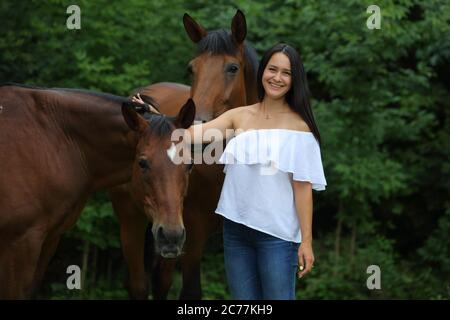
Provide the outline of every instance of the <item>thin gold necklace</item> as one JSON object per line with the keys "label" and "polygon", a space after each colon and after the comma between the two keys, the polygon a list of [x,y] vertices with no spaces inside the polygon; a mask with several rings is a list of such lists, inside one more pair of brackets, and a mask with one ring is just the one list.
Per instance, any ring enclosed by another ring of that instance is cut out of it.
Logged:
{"label": "thin gold necklace", "polygon": [[[262,110],[265,115],[264,117],[267,121],[268,120],[273,118],[268,114],[266,106],[264,102],[264,101],[260,104],[263,105]],[[277,113],[281,113],[279,112],[274,112]]]}
{"label": "thin gold necklace", "polygon": [[262,102],[263,106],[263,112],[265,115],[265,119],[268,120],[270,119],[270,117],[266,110],[266,106],[264,102],[264,101]]}

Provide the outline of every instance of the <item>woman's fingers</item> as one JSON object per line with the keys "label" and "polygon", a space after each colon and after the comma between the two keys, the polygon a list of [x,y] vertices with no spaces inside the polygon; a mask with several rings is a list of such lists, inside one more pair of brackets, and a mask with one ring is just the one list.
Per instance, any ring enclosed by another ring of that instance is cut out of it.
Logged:
{"label": "woman's fingers", "polygon": [[311,269],[312,268],[307,265],[308,266],[304,267],[303,271],[300,272],[298,276],[299,280],[300,279],[305,275],[310,272]]}
{"label": "woman's fingers", "polygon": [[314,260],[314,256],[308,252],[304,252],[303,250],[300,250],[299,255],[299,265],[298,272],[297,274],[299,279],[303,277],[305,275],[310,272],[313,267]]}
{"label": "woman's fingers", "polygon": [[132,101],[135,102],[142,104],[144,104],[145,103],[140,96],[139,92],[137,95],[136,93],[136,95],[132,97]]}
{"label": "woman's fingers", "polygon": [[297,274],[299,279],[305,274],[305,264],[304,257],[303,253],[300,253],[299,255],[298,272]]}

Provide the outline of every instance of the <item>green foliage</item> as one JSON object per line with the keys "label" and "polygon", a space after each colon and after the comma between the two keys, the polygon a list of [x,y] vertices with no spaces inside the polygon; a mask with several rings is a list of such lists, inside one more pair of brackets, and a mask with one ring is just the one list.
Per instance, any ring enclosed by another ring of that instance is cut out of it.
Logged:
{"label": "green foliage", "polygon": [[450,284],[446,279],[450,279],[450,258],[449,254],[450,250],[450,240],[448,236],[450,228],[450,205],[447,201],[445,213],[438,221],[437,226],[424,245],[418,251],[419,256],[421,261],[420,265],[424,266],[425,270],[421,276],[421,281],[427,285],[423,287],[426,294],[437,299],[450,299]]}
{"label": "green foliage", "polygon": [[[393,243],[385,238],[375,235],[366,243],[360,242],[354,255],[346,248],[338,257],[333,249],[333,239],[328,237],[322,241],[318,241],[323,250],[319,250],[316,259],[315,267],[309,275],[298,281],[297,288],[297,299],[389,299],[428,298],[419,292],[411,290],[415,282],[414,273],[409,266],[405,266],[400,263],[398,255],[394,253]],[[367,268],[372,265],[379,266],[381,273],[381,289],[368,289],[366,283],[371,273],[367,273]],[[346,237],[343,241],[343,247],[348,248],[351,241]]]}
{"label": "green foliage", "polygon": [[[0,36],[1,66],[0,81],[29,83],[42,86],[79,87],[104,91],[123,95],[127,95],[133,88],[156,81],[175,81],[181,79],[184,74],[184,66],[187,62],[177,57],[188,57],[191,51],[180,22],[182,15],[181,1],[166,2],[134,0],[124,2],[96,1],[77,1],[81,11],[81,30],[67,30],[65,21],[69,16],[65,9],[74,2],[61,0],[62,1],[40,1],[24,2],[2,1],[0,9],[0,18],[5,23]],[[166,14],[171,10],[179,12],[179,16]]]}
{"label": "green foliage", "polygon": [[120,248],[119,229],[118,223],[113,214],[112,206],[105,195],[101,194],[96,194],[88,203],[81,214],[74,228],[67,233],[67,236],[86,241],[94,245],[103,250],[109,248],[116,249]]}
{"label": "green foliage", "polygon": [[225,273],[223,252],[212,252],[205,255],[205,256],[202,262],[202,284],[204,284],[202,287],[204,299],[210,300],[225,299],[231,299],[228,288]]}
{"label": "green foliage", "polygon": [[427,240],[424,246],[419,249],[419,254],[425,262],[431,264],[440,274],[444,278],[448,278],[450,275],[450,257],[447,252],[450,252],[450,240],[448,236],[448,232],[450,229],[450,203],[447,203],[446,206],[447,207],[444,215],[439,219],[437,227]]}

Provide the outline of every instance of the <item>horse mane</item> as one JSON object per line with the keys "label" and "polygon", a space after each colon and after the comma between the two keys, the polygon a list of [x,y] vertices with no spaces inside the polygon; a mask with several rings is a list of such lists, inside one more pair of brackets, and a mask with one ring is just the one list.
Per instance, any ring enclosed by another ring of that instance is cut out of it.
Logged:
{"label": "horse mane", "polygon": [[[238,49],[232,37],[230,32],[224,29],[219,29],[212,31],[208,31],[207,35],[200,40],[197,44],[197,50],[196,54],[199,55],[205,52],[208,52],[214,54],[222,54],[235,55]],[[244,41],[244,50],[246,62],[251,68],[254,76],[256,77],[258,69],[259,63],[258,57],[256,51],[252,45],[248,41]]]}
{"label": "horse mane", "polygon": [[[83,94],[96,97],[121,105],[125,102],[130,102],[129,98],[112,94],[83,89],[61,88],[48,88],[10,82],[1,84],[0,87],[9,86],[15,86],[23,88],[38,90],[52,90],[61,92],[62,91]],[[151,112],[143,111],[143,109],[134,109],[148,121],[150,130],[158,136],[164,136],[171,133],[174,128],[174,123],[175,118]],[[157,108],[158,104],[153,97],[147,96],[145,102],[151,104]]]}
{"label": "horse mane", "polygon": [[11,82],[8,82],[0,84],[0,87],[9,86],[15,86],[24,88],[33,89],[41,90],[45,90],[48,88],[44,88],[30,85],[22,84]]}
{"label": "horse mane", "polygon": [[[171,133],[174,128],[174,117],[169,117],[165,115],[151,112],[147,112],[140,108],[139,109],[135,108],[135,110],[145,118],[149,124],[150,131],[156,135],[160,137],[164,136]],[[129,98],[106,93],[93,91],[82,89],[55,88],[54,90],[62,91],[66,91],[85,94],[105,99],[106,100],[118,103],[121,105],[125,102],[129,102],[131,100]],[[157,108],[158,104],[153,97],[149,96],[145,96],[145,102],[151,104]],[[133,104],[137,106],[139,104]]]}

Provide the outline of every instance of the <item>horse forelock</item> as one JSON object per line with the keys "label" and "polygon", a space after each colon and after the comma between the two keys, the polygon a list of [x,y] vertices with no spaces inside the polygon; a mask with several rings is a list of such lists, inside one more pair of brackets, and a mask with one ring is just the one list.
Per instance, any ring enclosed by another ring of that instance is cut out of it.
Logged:
{"label": "horse forelock", "polygon": [[208,32],[207,35],[200,40],[197,45],[197,55],[207,52],[213,54],[223,54],[236,55],[238,51],[238,47],[235,44],[232,38],[230,33],[224,29],[221,29]]}
{"label": "horse forelock", "polygon": [[152,134],[153,134],[159,137],[163,137],[171,134],[176,127],[175,127],[174,123],[174,119],[175,118],[166,116],[167,115],[152,113],[146,113],[143,115],[149,124],[148,129]]}
{"label": "horse forelock", "polygon": [[[209,31],[206,36],[199,41],[197,45],[197,50],[196,55],[198,56],[204,53],[209,53],[215,55],[221,54],[236,55],[238,54],[239,49],[232,37],[231,33],[224,29],[217,29],[219,30]],[[244,41],[244,57],[246,65],[250,66],[252,72],[255,77],[258,69],[259,62],[258,57],[256,51],[253,47],[248,41]]]}

